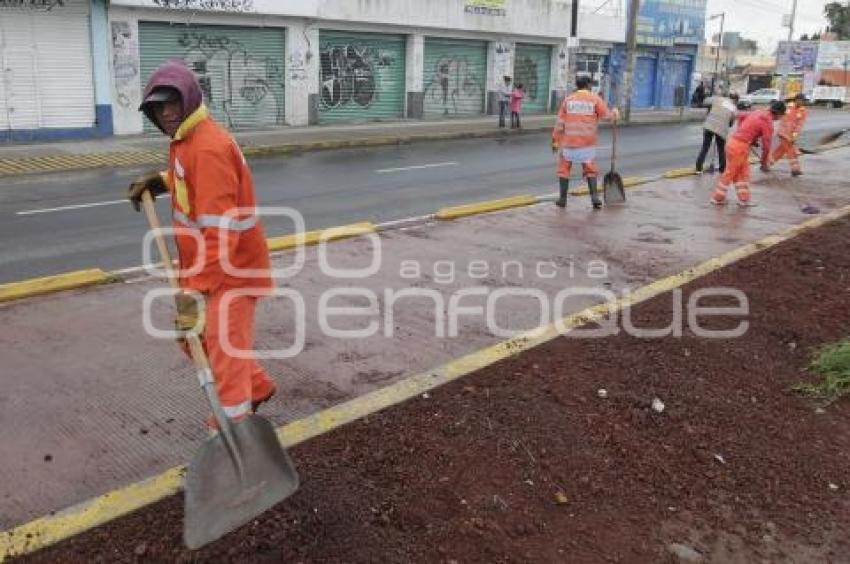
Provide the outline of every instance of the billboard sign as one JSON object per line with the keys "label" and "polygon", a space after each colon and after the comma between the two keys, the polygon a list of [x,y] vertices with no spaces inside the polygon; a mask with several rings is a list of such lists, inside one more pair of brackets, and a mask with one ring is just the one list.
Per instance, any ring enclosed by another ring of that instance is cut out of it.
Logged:
{"label": "billboard sign", "polygon": [[833,41],[831,42],[821,42],[817,54],[817,70],[844,69],[850,62],[850,41]]}
{"label": "billboard sign", "polygon": [[777,51],[777,72],[784,74],[791,73],[799,73],[810,72],[815,70],[818,58],[818,42],[804,41],[799,41],[789,42],[785,41],[779,43]]}
{"label": "billboard sign", "polygon": [[638,45],[659,46],[670,46],[678,44],[699,44],[704,41],[706,10],[706,0],[646,0],[641,2],[638,17],[637,41]]}
{"label": "billboard sign", "polygon": [[507,0],[465,0],[464,7],[467,14],[494,16],[506,16],[506,12],[505,5]]}

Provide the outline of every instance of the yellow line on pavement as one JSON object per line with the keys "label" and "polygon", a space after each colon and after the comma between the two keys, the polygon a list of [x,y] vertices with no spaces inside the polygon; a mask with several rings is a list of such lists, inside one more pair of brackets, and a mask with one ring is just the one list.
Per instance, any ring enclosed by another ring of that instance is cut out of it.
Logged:
{"label": "yellow line on pavement", "polygon": [[[677,274],[650,283],[617,300],[614,304],[601,304],[449,362],[435,369],[411,376],[396,383],[280,427],[277,432],[283,446],[288,448],[361,418],[418,396],[434,388],[549,341],[587,323],[677,288],[728,265],[785,241],[804,231],[816,228],[850,214],[849,205],[830,213],[820,216],[711,259]],[[49,515],[0,533],[0,562],[11,556],[30,553],[111,521],[176,493],[182,486],[184,467],[180,465],[149,479],[113,491],[53,515]]]}
{"label": "yellow line on pavement", "polygon": [[441,220],[451,220],[469,216],[536,204],[538,200],[535,196],[529,195],[520,195],[511,197],[480,202],[442,208],[436,212],[435,217]]}
{"label": "yellow line on pavement", "polygon": [[278,251],[290,249],[300,246],[306,246],[313,245],[323,242],[328,242],[376,232],[376,227],[370,222],[360,222],[346,225],[306,232],[301,232],[267,239],[267,243],[270,251]]}
{"label": "yellow line on pavement", "polygon": [[38,295],[103,283],[110,280],[110,275],[100,269],[88,269],[10,283],[0,284],[0,303]]}
{"label": "yellow line on pavement", "polygon": [[674,169],[664,173],[663,177],[668,179],[672,179],[695,175],[696,173],[695,168],[684,168]]}

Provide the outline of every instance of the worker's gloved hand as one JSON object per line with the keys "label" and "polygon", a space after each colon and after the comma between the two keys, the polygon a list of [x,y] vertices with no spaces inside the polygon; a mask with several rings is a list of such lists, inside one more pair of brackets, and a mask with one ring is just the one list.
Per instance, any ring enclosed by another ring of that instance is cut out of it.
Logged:
{"label": "worker's gloved hand", "polygon": [[552,140],[551,145],[551,150],[553,154],[557,153],[559,146],[558,142],[554,140]]}
{"label": "worker's gloved hand", "polygon": [[760,169],[761,171],[766,173],[771,171],[769,164],[765,163],[762,163]]}
{"label": "worker's gloved hand", "polygon": [[140,211],[140,205],[143,192],[148,191],[154,199],[159,195],[169,192],[160,172],[152,172],[141,176],[131,183],[128,192],[128,198],[136,211]]}
{"label": "worker's gloved hand", "polygon": [[201,335],[204,330],[204,299],[201,294],[182,291],[175,294],[176,315],[175,320],[175,329],[182,337],[191,333]]}

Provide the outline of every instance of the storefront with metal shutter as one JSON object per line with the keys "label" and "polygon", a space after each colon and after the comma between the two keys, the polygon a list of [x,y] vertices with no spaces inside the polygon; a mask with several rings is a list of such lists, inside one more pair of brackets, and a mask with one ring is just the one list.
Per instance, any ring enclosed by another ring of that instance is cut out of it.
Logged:
{"label": "storefront with metal shutter", "polygon": [[[184,59],[199,78],[205,102],[215,119],[230,129],[258,128],[284,124],[285,52],[285,32],[283,28],[265,27],[261,28],[217,25],[184,25],[159,22],[139,21],[140,72],[143,85],[154,69],[163,62],[176,58]],[[152,130],[153,126],[145,119],[145,130]]]}
{"label": "storefront with metal shutter", "polygon": [[320,56],[318,110],[320,123],[367,120],[396,119],[403,117],[405,105],[405,37],[401,35],[379,34],[322,30],[319,34],[320,42]]}
{"label": "storefront with metal shutter", "polygon": [[487,63],[487,44],[483,41],[444,39],[426,37],[424,47],[424,117],[469,116],[481,115],[485,110]]}
{"label": "storefront with metal shutter", "polygon": [[547,111],[550,97],[549,87],[551,56],[551,47],[540,45],[517,44],[515,53],[513,81],[516,86],[522,84],[525,94],[522,107],[523,113],[543,113]]}
{"label": "storefront with metal shutter", "polygon": [[97,134],[90,24],[90,0],[67,0],[53,6],[50,10],[38,3],[12,2],[0,4],[0,117],[0,139],[27,140],[69,137],[88,137]]}

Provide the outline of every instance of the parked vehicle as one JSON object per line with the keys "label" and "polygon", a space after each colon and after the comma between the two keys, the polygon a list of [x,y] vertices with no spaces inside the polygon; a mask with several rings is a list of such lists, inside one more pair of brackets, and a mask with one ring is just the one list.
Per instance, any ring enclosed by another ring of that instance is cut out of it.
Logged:
{"label": "parked vehicle", "polygon": [[850,103],[850,91],[847,87],[825,86],[816,86],[813,91],[812,96],[812,104],[822,104],[838,108],[842,107],[845,103]]}
{"label": "parked vehicle", "polygon": [[750,108],[754,105],[766,105],[772,103],[770,102],[781,100],[780,90],[773,88],[767,88],[763,89],[760,89],[748,94],[742,95],[738,105],[742,108]]}

